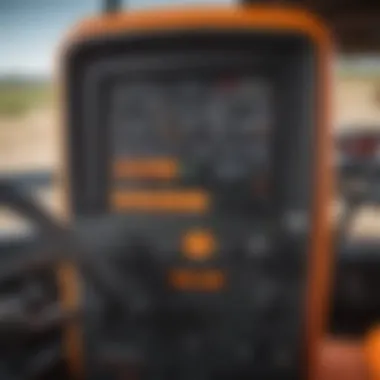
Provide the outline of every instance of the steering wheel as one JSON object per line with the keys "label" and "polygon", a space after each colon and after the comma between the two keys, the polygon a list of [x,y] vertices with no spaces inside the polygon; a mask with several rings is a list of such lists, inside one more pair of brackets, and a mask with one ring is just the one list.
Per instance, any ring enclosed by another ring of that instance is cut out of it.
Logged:
{"label": "steering wheel", "polygon": [[137,280],[131,276],[121,279],[104,258],[92,255],[88,250],[85,245],[71,229],[55,220],[41,207],[37,205],[33,198],[22,192],[10,183],[5,181],[0,181],[0,205],[5,205],[22,216],[37,225],[41,231],[45,247],[44,252],[32,252],[21,259],[14,260],[1,266],[0,275],[0,284],[7,279],[16,276],[37,266],[49,266],[58,264],[64,261],[69,261],[76,264],[85,278],[91,281],[102,294],[111,302],[119,307],[129,317],[139,317],[148,311],[149,301],[143,296],[143,292],[136,290],[141,290]]}
{"label": "steering wheel", "polygon": [[[52,269],[64,262],[71,262],[76,265],[84,279],[92,283],[95,289],[103,295],[105,300],[113,306],[118,307],[118,311],[127,318],[140,318],[150,314],[152,303],[149,296],[136,276],[130,275],[121,277],[108,262],[106,258],[91,254],[84,243],[79,238],[69,227],[57,221],[38,205],[30,195],[24,193],[8,181],[0,181],[0,206],[6,206],[34,224],[40,229],[41,244],[38,251],[32,251],[17,257],[3,258],[0,268],[0,289],[12,280],[20,278],[41,269]],[[7,352],[7,340],[1,338],[5,335],[11,336],[9,342],[14,341],[14,337],[24,336],[34,332],[40,332],[52,325],[62,323],[69,318],[74,318],[78,315],[69,315],[64,313],[57,304],[30,318],[23,308],[12,309],[3,304],[0,296],[0,351]],[[34,377],[29,373],[23,372],[28,379]],[[47,360],[39,358],[40,363]],[[0,373],[4,372],[0,367]]]}

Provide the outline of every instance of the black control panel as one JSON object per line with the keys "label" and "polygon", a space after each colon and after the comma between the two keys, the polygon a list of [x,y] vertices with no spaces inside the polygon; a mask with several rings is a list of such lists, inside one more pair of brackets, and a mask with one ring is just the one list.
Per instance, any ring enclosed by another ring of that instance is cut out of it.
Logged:
{"label": "black control panel", "polygon": [[84,283],[84,337],[89,375],[103,374],[137,372],[145,379],[222,379],[258,377],[268,379],[301,378],[305,339],[304,326],[306,303],[308,241],[311,223],[313,144],[315,97],[310,88],[316,85],[314,51],[308,40],[295,34],[207,33],[193,33],[177,35],[166,34],[143,38],[116,38],[111,41],[92,41],[71,52],[67,65],[69,77],[69,128],[67,138],[72,149],[69,153],[73,217],[75,228],[97,258],[110,264],[125,290],[125,297],[129,304],[129,314],[125,315],[111,302],[98,296],[90,284]]}
{"label": "black control panel", "polygon": [[[86,323],[88,342],[87,351],[93,358],[111,356],[113,365],[103,364],[106,372],[124,361],[141,371],[147,379],[154,375],[159,377],[174,376],[186,377],[200,375],[206,379],[237,376],[244,379],[256,375],[279,377],[287,375],[294,376],[301,356],[302,323],[299,316],[303,315],[304,288],[299,285],[303,280],[301,271],[303,260],[290,252],[273,245],[273,236],[268,235],[269,228],[258,220],[249,224],[236,219],[228,221],[236,230],[229,229],[229,224],[225,221],[219,225],[208,221],[207,231],[212,233],[218,244],[208,257],[190,256],[199,252],[187,252],[182,237],[191,231],[202,236],[195,228],[199,223],[196,218],[187,217],[152,215],[137,216],[111,215],[104,219],[102,223],[87,221],[82,229],[84,239],[91,239],[98,260],[106,260],[125,284],[125,298],[133,291],[130,303],[132,318],[128,319],[95,295],[87,298],[90,320],[97,314],[97,321],[94,325]],[[99,347],[111,347],[109,353],[99,352]],[[101,344],[90,343],[96,338]]]}

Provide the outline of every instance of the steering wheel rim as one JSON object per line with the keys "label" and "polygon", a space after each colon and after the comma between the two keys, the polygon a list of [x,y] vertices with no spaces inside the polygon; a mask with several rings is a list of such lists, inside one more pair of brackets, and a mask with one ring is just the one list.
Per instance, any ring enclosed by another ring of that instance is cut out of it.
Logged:
{"label": "steering wheel rim", "polygon": [[40,228],[48,246],[49,255],[39,255],[34,253],[35,256],[28,255],[20,259],[16,259],[0,271],[0,283],[11,277],[24,272],[35,265],[54,265],[66,261],[73,262],[79,267],[82,274],[92,282],[103,295],[129,317],[139,317],[149,311],[149,300],[143,297],[141,292],[136,291],[139,282],[130,277],[128,283],[124,278],[122,279],[110,268],[105,260],[98,257],[95,259],[72,230],[56,220],[37,204],[31,196],[22,192],[10,182],[5,180],[0,180],[0,205],[5,205],[25,218],[33,222]]}

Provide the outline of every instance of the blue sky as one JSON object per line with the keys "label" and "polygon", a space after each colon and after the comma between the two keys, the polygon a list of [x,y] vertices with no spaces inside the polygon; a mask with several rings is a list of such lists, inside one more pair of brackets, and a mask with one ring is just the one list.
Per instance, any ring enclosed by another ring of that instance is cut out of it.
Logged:
{"label": "blue sky", "polygon": [[[54,55],[58,43],[68,28],[82,17],[97,13],[101,6],[101,0],[0,0],[0,75],[8,74],[51,75],[53,71]],[[129,8],[140,8],[170,4],[197,3],[229,3],[233,0],[129,0]]]}

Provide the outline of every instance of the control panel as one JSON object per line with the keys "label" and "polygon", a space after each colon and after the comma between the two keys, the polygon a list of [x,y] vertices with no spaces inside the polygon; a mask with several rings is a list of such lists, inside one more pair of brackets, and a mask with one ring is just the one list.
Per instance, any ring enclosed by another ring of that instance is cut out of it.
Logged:
{"label": "control panel", "polygon": [[111,266],[119,289],[123,289],[128,310],[123,312],[110,300],[100,297],[88,282],[81,283],[85,313],[82,327],[86,369],[90,376],[131,375],[146,379],[229,379],[233,378],[300,379],[304,377],[308,353],[305,348],[308,307],[310,233],[317,228],[312,206],[317,192],[314,175],[318,147],[317,128],[318,50],[309,37],[292,29],[282,34],[252,31],[182,31],[179,35],[167,31],[144,36],[108,36],[107,43],[100,39],[80,41],[66,58],[68,105],[67,128],[69,188],[74,228],[97,260]]}

